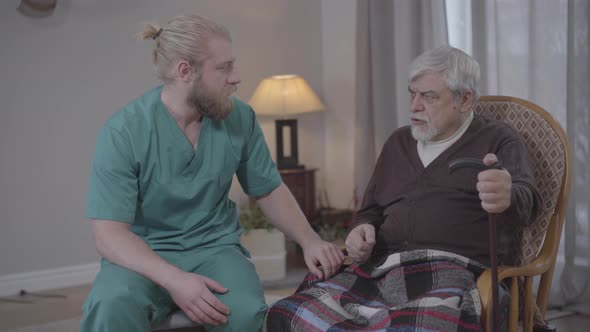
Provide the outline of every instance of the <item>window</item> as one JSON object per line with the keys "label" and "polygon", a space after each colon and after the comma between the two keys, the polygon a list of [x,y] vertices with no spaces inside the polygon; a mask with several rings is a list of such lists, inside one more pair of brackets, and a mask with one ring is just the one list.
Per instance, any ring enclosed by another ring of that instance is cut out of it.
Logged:
{"label": "window", "polygon": [[473,55],[472,36],[471,0],[457,0],[453,1],[445,1],[449,45],[462,50],[468,54]]}

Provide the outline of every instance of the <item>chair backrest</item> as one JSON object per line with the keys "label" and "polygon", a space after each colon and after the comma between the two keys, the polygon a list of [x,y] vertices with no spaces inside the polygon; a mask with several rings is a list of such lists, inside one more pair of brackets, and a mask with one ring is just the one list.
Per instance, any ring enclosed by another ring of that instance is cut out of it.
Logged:
{"label": "chair backrest", "polygon": [[522,136],[528,148],[536,182],[542,201],[542,210],[537,221],[529,226],[521,228],[516,234],[513,242],[515,255],[514,259],[515,265],[526,265],[536,258],[544,242],[549,248],[543,248],[544,252],[549,251],[550,261],[545,263],[551,265],[550,274],[552,275],[566,209],[567,196],[569,191],[571,172],[571,156],[568,142],[564,131],[558,122],[547,112],[537,105],[528,101],[514,97],[500,96],[482,96],[474,109],[475,113],[487,118],[495,119],[508,123]]}

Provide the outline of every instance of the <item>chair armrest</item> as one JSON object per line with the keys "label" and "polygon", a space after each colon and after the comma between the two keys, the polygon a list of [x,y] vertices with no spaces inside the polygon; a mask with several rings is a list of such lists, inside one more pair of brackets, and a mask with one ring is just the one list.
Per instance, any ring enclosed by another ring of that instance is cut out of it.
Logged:
{"label": "chair armrest", "polygon": [[[551,257],[546,255],[540,255],[527,265],[517,267],[515,266],[504,266],[498,267],[498,283],[508,278],[513,277],[537,276],[547,271],[551,265],[552,261]],[[477,280],[477,287],[482,303],[483,308],[487,308],[491,303],[491,269],[487,268],[480,276]]]}
{"label": "chair armrest", "polygon": [[[537,257],[527,265],[519,266],[502,266],[498,267],[498,283],[508,278],[515,277],[529,277],[541,275],[550,269],[554,263],[557,249],[560,232],[558,232],[558,220],[563,217],[556,213],[552,217],[545,238],[544,242]],[[492,300],[491,275],[491,269],[487,268],[480,276],[477,280],[477,286],[482,305],[482,314],[484,317],[488,315]]]}
{"label": "chair armrest", "polygon": [[[540,275],[544,273],[550,268],[553,263],[554,258],[549,254],[549,250],[542,250],[538,257],[528,264],[523,266],[502,266],[498,268],[498,282],[514,277],[531,277]],[[482,308],[482,322],[487,325],[488,324],[488,319],[491,315],[492,297],[492,282],[491,269],[487,268],[480,276],[477,280],[477,287],[481,302]],[[510,287],[510,293],[512,297],[518,297],[518,285],[515,280]],[[518,305],[513,303],[510,309],[511,315],[516,314],[515,326],[518,321]],[[531,297],[528,302],[525,298],[525,303],[531,303],[532,299]],[[487,326],[483,326],[485,330],[488,331]],[[530,283],[529,287],[533,283],[528,280]],[[515,300],[511,298],[511,302]]]}

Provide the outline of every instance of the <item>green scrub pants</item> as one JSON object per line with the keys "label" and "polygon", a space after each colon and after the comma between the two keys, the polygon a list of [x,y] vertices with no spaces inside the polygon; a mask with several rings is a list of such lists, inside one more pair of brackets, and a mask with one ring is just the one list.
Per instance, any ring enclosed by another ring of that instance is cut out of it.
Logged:
{"label": "green scrub pants", "polygon": [[[159,323],[177,307],[166,290],[144,277],[130,270],[103,260],[103,264],[95,280],[91,291],[83,307],[83,318],[81,325],[81,332],[92,332],[107,331],[144,332],[151,331],[151,327]],[[184,270],[209,277],[230,290],[224,294],[215,294],[230,310],[227,323],[216,326],[205,325],[206,331],[223,332],[255,332],[260,331],[267,308],[262,287],[253,265],[245,256],[240,245],[228,245],[212,248],[200,249],[194,252],[171,253],[169,252],[159,253],[163,258]]]}

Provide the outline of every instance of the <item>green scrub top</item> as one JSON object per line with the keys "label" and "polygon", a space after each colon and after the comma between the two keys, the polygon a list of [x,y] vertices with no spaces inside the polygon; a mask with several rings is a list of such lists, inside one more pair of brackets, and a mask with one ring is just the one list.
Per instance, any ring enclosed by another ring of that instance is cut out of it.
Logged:
{"label": "green scrub top", "polygon": [[272,160],[252,107],[233,97],[233,109],[229,116],[222,120],[213,120],[203,116],[197,148],[193,147],[161,101],[161,86],[148,92],[132,102],[111,117],[102,128],[97,140],[90,175],[86,214],[87,219],[102,219],[130,223],[132,231],[147,242],[154,251],[183,251],[229,244],[239,244],[242,229],[238,221],[236,206],[227,196],[235,173],[245,193],[251,196],[261,196],[269,193],[280,185],[282,181],[275,164]]}

